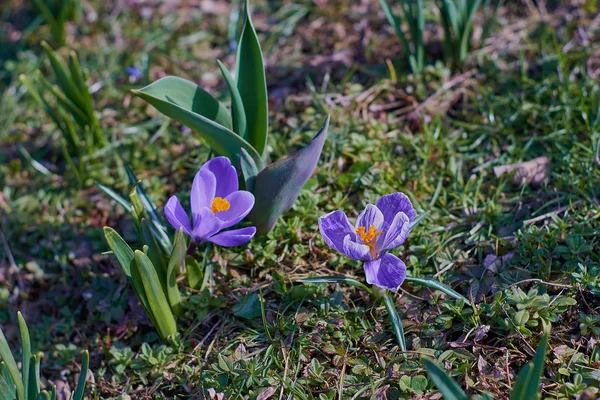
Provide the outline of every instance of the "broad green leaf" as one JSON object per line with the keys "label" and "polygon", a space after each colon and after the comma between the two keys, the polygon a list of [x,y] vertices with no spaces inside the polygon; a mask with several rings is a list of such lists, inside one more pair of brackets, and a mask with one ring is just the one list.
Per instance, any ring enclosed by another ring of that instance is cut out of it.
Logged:
{"label": "broad green leaf", "polygon": [[451,378],[445,370],[434,361],[427,357],[423,357],[422,361],[427,371],[429,376],[443,396],[445,400],[468,400],[467,396],[457,383]]}
{"label": "broad green leaf", "polygon": [[186,259],[186,272],[187,276],[188,284],[192,289],[198,289],[202,283],[204,275],[202,266],[198,260],[195,257],[189,256]]}
{"label": "broad green leaf", "polygon": [[166,273],[167,282],[166,283],[167,289],[166,293],[172,310],[175,315],[179,315],[183,313],[183,307],[181,303],[181,296],[177,282],[177,276],[181,266],[185,266],[186,254],[187,252],[185,236],[183,233],[183,228],[180,228],[176,233],[173,248],[170,256]]}
{"label": "broad green leaf", "polygon": [[21,352],[22,362],[21,368],[22,374],[22,379],[24,384],[25,398],[29,398],[29,381],[31,354],[31,342],[28,328],[24,318],[20,311],[17,314],[21,340],[22,354]]}
{"label": "broad green leaf", "polygon": [[87,350],[85,350],[82,355],[82,359],[81,370],[78,381],[77,385],[76,390],[71,399],[72,400],[83,400],[83,395],[84,397],[87,375],[89,367],[89,354]]}
{"label": "broad green leaf", "polygon": [[23,382],[17,364],[11,351],[9,347],[6,339],[1,328],[0,331],[0,357],[6,366],[12,380],[15,385],[18,399],[24,399],[24,395],[25,391]]}
{"label": "broad green leaf", "polygon": [[432,289],[440,291],[447,295],[457,299],[461,300],[467,304],[471,304],[470,303],[467,298],[466,298],[446,285],[432,278],[420,278],[406,277],[405,280],[407,282],[415,283],[423,285]]}
{"label": "broad green leaf", "polygon": [[150,260],[142,251],[135,250],[135,264],[138,270],[148,302],[150,311],[154,317],[154,321],[159,334],[165,341],[169,336],[175,334],[177,331],[176,323],[168,302],[163,291],[158,277],[156,273],[155,269]]}
{"label": "broad green leaf", "polygon": [[251,156],[242,148],[240,152],[240,167],[244,179],[246,191],[247,190],[251,192],[254,191],[256,177],[259,172],[255,163]]}
{"label": "broad green leaf", "polygon": [[387,292],[386,290],[383,295],[384,303],[389,315],[390,320],[392,324],[396,338],[401,350],[405,353],[407,350],[405,337],[402,322],[396,308],[393,300]]}
{"label": "broad green leaf", "polygon": [[269,165],[261,171],[256,177],[253,193],[255,197],[255,205],[249,217],[252,222],[256,227],[259,234],[265,234],[271,230],[281,214],[291,208],[301,189],[312,175],[319,160],[327,134],[330,119],[328,115],[320,131],[308,145],[290,157],[278,161]]}
{"label": "broad green leaf", "polygon": [[244,15],[245,20],[243,29],[239,39],[236,70],[237,78],[237,86],[243,103],[246,116],[248,134],[243,136],[248,137],[248,141],[260,155],[263,155],[266,146],[268,131],[268,102],[266,81],[261,48],[249,11],[248,1],[245,0]]}
{"label": "broad green leaf", "polygon": [[246,319],[250,320],[259,316],[261,316],[261,305],[259,297],[257,293],[252,293],[246,296],[245,296],[234,306],[232,310],[236,316]]}
{"label": "broad green leaf", "polygon": [[[202,103],[207,100],[206,92],[193,83],[180,78],[172,77],[165,77],[139,90],[131,91],[136,95],[149,103],[166,116],[188,127],[203,137],[216,153],[229,157],[233,163],[237,163],[240,148],[245,148],[258,165],[263,165],[260,154],[246,141],[240,136],[235,133],[227,126],[215,121],[217,117],[230,119],[229,113],[219,105]],[[231,126],[231,122],[227,125]]]}
{"label": "broad green leaf", "polygon": [[217,60],[218,65],[226,82],[230,92],[231,102],[231,114],[233,131],[248,141],[247,130],[247,122],[244,107],[241,96],[234,80],[225,66],[221,61]]}
{"label": "broad green leaf", "polygon": [[131,276],[130,267],[131,263],[134,259],[134,253],[130,246],[126,243],[124,239],[111,227],[105,226],[103,229],[104,235],[108,245],[116,256],[118,261],[127,277],[131,280]]}
{"label": "broad green leaf", "polygon": [[327,283],[346,284],[352,286],[358,287],[370,293],[372,292],[371,289],[362,283],[352,278],[344,277],[329,276],[327,277],[320,277],[308,278],[300,279],[300,282],[305,283],[311,283],[315,284],[322,283]]}

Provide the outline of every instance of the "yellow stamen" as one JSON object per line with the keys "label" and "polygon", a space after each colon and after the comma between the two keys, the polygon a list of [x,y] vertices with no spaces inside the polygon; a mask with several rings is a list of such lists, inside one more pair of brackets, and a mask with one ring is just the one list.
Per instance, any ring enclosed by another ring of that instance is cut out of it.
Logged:
{"label": "yellow stamen", "polygon": [[230,206],[230,204],[227,200],[220,197],[215,197],[212,202],[212,211],[215,215],[218,212],[225,211],[229,210]]}
{"label": "yellow stamen", "polygon": [[371,225],[367,231],[363,226],[356,228],[356,233],[363,242],[363,243],[369,247],[372,257],[375,258],[377,257],[376,245],[377,237],[384,233],[381,231],[377,231],[377,228]]}

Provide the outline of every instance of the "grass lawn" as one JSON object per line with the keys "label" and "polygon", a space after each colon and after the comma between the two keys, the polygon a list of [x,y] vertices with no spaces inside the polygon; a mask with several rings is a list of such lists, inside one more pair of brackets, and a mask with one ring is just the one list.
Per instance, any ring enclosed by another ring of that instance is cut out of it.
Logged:
{"label": "grass lawn", "polygon": [[[231,98],[215,59],[234,71],[240,1],[83,1],[80,20],[67,24],[66,46],[59,49],[49,28],[28,2],[9,0],[0,10],[0,325],[16,356],[20,353],[17,311],[28,321],[34,352],[42,352],[42,386],[57,385],[59,399],[76,385],[82,350],[90,351],[87,399],[442,399],[421,358],[433,357],[470,396],[486,392],[498,399],[508,399],[519,370],[532,359],[545,331],[550,333],[540,391],[542,399],[597,399],[600,380],[600,79],[600,18],[596,1],[508,1],[501,5],[493,22],[475,16],[473,46],[463,67],[456,69],[445,65],[435,2],[425,1],[425,70],[413,75],[401,42],[387,22],[377,0],[253,1],[252,15],[264,57],[269,98],[269,135],[265,155],[272,162],[309,144],[328,114],[332,119],[319,164],[291,209],[282,215],[272,231],[238,247],[209,246],[195,253],[204,261],[203,288],[191,289],[184,271],[178,277],[185,312],[177,318],[178,336],[169,343],[162,341],[105,240],[102,227],[114,227],[133,248],[142,248],[131,214],[99,188],[97,182],[126,197],[131,187],[124,165],[129,165],[163,218],[163,205],[175,193],[186,205],[194,174],[214,154],[204,140],[187,128],[171,120],[130,92],[170,74],[195,82],[228,106]],[[435,278],[468,299],[470,305],[409,280],[392,296],[403,326],[408,352],[401,351],[385,305],[370,290],[341,283],[303,284],[300,279],[321,276],[343,276],[365,282],[364,265],[332,250],[319,234],[318,217],[341,209],[352,219],[384,194],[406,192],[420,218],[403,245],[392,252],[406,263],[409,278]],[[40,41],[45,40],[64,58],[73,50],[88,75],[95,111],[107,142],[75,160],[85,170],[79,179],[63,153],[60,130],[18,78],[40,71],[52,83],[56,80]],[[479,40],[489,27],[490,37]]]}

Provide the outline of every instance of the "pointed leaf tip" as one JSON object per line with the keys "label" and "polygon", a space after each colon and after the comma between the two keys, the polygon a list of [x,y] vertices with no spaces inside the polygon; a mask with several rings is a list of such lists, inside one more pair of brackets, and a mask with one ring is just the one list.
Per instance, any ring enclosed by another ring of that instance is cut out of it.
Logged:
{"label": "pointed leaf tip", "polygon": [[249,217],[257,229],[258,234],[264,234],[270,231],[281,214],[291,208],[301,189],[312,175],[318,163],[326,138],[331,117],[327,116],[321,129],[309,144],[291,156],[271,164],[258,173],[255,180],[253,193],[255,197],[255,205]]}

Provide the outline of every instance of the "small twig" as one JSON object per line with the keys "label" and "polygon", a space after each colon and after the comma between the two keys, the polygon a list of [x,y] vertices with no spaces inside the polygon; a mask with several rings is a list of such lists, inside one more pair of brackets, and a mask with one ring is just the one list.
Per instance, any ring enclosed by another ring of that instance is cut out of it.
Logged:
{"label": "small twig", "polygon": [[420,112],[426,105],[440,96],[445,92],[457,85],[463,82],[469,78],[477,73],[477,70],[473,69],[455,77],[446,83],[432,95],[425,99],[422,103],[417,106],[413,112],[416,114]]}
{"label": "small twig", "polygon": [[511,287],[519,285],[523,283],[528,283],[533,282],[542,284],[548,286],[558,287],[561,288],[574,289],[575,287],[571,285],[559,284],[558,283],[546,282],[540,279],[534,278],[530,278],[532,279],[527,279],[508,285],[504,290],[511,288]]}
{"label": "small twig", "polygon": [[527,220],[524,221],[524,225],[529,225],[540,221],[551,217],[561,213],[569,209],[570,209],[570,205],[568,205],[560,208],[556,210],[539,216],[531,219]]}

